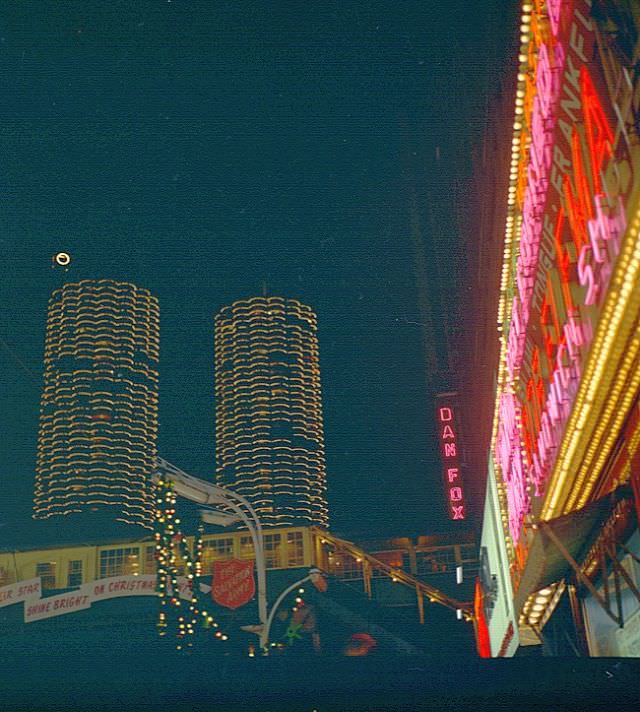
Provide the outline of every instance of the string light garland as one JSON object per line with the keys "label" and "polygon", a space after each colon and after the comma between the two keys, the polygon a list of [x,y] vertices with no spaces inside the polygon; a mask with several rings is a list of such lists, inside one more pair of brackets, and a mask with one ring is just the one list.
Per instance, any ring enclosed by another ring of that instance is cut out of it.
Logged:
{"label": "string light garland", "polygon": [[[180,519],[176,517],[175,505],[177,497],[171,481],[161,472],[156,485],[155,533],[155,551],[157,582],[156,589],[159,600],[159,610],[157,627],[160,637],[166,637],[170,619],[176,622],[176,649],[179,651],[193,647],[194,636],[199,624],[203,630],[214,630],[214,637],[226,642],[230,637],[219,630],[219,626],[211,614],[200,605],[199,598],[202,573],[203,534],[204,528],[200,525],[191,551],[187,538],[179,529]],[[183,568],[186,574],[182,587],[179,578],[180,568]]]}

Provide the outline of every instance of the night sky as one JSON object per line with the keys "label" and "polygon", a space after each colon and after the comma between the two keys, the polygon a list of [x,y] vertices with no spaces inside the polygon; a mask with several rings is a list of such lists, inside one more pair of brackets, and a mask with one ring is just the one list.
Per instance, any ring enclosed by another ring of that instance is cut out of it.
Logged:
{"label": "night sky", "polygon": [[[464,286],[465,259],[457,226],[460,189],[471,173],[471,152],[480,139],[491,97],[512,67],[517,26],[517,4],[506,0],[263,2],[130,2],[24,2],[5,4],[0,39],[2,55],[1,119],[2,196],[0,242],[3,258],[0,324],[0,471],[5,499],[0,519],[7,527],[30,516],[47,299],[62,279],[107,278],[127,280],[151,290],[161,301],[160,454],[192,474],[207,478],[214,474],[213,316],[223,304],[262,293],[298,298],[318,314],[331,525],[336,532],[436,532],[447,528],[432,419],[432,391],[457,381],[447,370],[445,335],[459,326],[458,297]],[[73,255],[72,269],[65,275],[51,269],[51,255],[63,249]]]}

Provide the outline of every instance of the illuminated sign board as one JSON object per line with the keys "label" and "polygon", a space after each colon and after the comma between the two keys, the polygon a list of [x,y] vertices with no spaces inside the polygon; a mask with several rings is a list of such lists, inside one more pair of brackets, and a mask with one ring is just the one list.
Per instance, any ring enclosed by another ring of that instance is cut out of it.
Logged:
{"label": "illuminated sign board", "polygon": [[436,419],[439,444],[443,467],[443,479],[448,515],[451,520],[464,520],[466,516],[466,510],[459,458],[459,440],[454,406],[455,394],[443,394],[436,397]]}
{"label": "illuminated sign board", "polygon": [[520,538],[525,515],[531,511],[533,498],[544,496],[577,393],[585,363],[627,224],[625,204],[635,184],[628,148],[630,127],[624,125],[619,108],[610,99],[595,42],[594,22],[590,15],[591,3],[587,0],[555,0],[546,4],[546,14],[537,9],[530,16],[529,41],[520,58],[527,61],[527,71],[520,70],[516,106],[516,126],[521,128],[522,152],[512,170],[514,186],[510,190],[510,204],[514,204],[512,223],[519,226],[519,250],[510,262],[509,291],[510,318],[504,324],[505,365],[507,374],[498,394],[494,455],[505,486],[511,537],[516,544]]}

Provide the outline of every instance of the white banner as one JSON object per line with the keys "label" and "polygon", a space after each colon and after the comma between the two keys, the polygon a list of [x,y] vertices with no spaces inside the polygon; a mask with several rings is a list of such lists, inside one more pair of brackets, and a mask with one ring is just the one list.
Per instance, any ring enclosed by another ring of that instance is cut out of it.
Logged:
{"label": "white banner", "polygon": [[156,575],[137,575],[139,576],[127,575],[129,576],[114,577],[99,579],[83,585],[82,590],[90,596],[92,602],[118,597],[148,595],[156,595]]}
{"label": "white banner", "polygon": [[[179,577],[177,578],[179,597],[182,599],[191,599],[192,595],[192,590],[186,577]],[[170,582],[168,585],[168,590],[169,594],[172,594],[172,588]],[[204,592],[203,586],[205,585],[200,583],[200,590]]]}
{"label": "white banner", "polygon": [[89,595],[80,591],[57,595],[35,601],[25,601],[24,610],[24,620],[26,624],[34,621],[61,615],[90,607],[91,603]]}
{"label": "white banner", "polygon": [[0,608],[10,605],[33,598],[40,599],[41,591],[41,581],[39,577],[0,587]]}
{"label": "white banner", "polygon": [[[28,623],[89,608],[93,603],[113,598],[132,596],[156,596],[156,575],[128,575],[105,578],[86,583],[75,591],[44,598],[40,598],[40,578],[21,582],[0,589],[0,595],[6,591],[4,601],[0,606],[25,601],[24,612],[24,622]],[[188,578],[178,577],[179,597],[189,600],[192,596]],[[204,592],[209,591],[211,587],[201,583],[199,588]]]}

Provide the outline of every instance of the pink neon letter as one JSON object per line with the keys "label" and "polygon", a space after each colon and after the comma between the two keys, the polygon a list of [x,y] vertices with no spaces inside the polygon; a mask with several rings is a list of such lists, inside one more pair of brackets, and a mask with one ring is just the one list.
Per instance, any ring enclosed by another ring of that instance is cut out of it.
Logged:
{"label": "pink neon letter", "polygon": [[593,267],[589,263],[590,255],[593,251],[589,244],[584,244],[580,251],[578,262],[578,278],[581,285],[586,287],[585,304],[590,305],[594,304],[597,299],[599,290]]}
{"label": "pink neon letter", "polygon": [[555,38],[558,36],[561,13],[562,6],[564,5],[564,0],[547,0],[547,11],[549,18],[552,32]]}
{"label": "pink neon letter", "polygon": [[462,489],[459,487],[454,487],[450,489],[450,500],[456,502],[457,502],[461,501],[463,497],[462,493]]}

